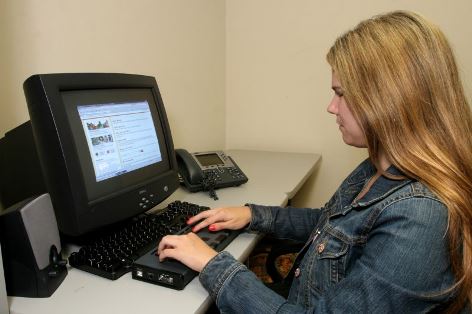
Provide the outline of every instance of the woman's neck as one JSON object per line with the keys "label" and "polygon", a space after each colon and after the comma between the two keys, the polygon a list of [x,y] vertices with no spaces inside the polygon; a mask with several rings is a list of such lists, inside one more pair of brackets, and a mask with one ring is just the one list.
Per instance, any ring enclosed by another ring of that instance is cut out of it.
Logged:
{"label": "woman's neck", "polygon": [[378,160],[380,168],[381,169],[378,169],[379,172],[383,172],[387,170],[391,165],[391,163],[387,157],[386,153],[385,152],[381,147],[378,154]]}

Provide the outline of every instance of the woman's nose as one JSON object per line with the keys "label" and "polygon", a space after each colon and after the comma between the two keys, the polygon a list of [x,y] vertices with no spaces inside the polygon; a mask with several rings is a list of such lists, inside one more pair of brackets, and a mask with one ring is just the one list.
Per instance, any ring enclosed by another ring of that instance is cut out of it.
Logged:
{"label": "woman's nose", "polygon": [[327,111],[332,114],[337,114],[338,110],[338,97],[335,95],[332,99],[327,108]]}

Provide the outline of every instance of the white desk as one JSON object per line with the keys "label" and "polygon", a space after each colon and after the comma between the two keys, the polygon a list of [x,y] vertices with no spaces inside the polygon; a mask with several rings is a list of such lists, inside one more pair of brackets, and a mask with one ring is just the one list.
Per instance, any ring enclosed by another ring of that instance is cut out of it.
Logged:
{"label": "white desk", "polygon": [[[16,314],[26,314],[30,313],[41,314],[64,313],[72,314],[97,313],[103,314],[110,313],[116,314],[125,313],[153,314],[158,313],[203,313],[211,303],[210,297],[197,278],[191,281],[183,290],[179,291],[131,279],[131,273],[126,274],[114,282],[73,268],[68,268],[69,273],[61,285],[50,298],[31,298],[9,297],[10,311]],[[207,193],[189,193],[182,189],[177,190],[166,202],[180,200],[213,207],[233,205],[241,205],[247,202],[252,203],[272,205],[286,205],[288,200],[294,196],[312,172],[321,156],[317,154],[280,153],[236,150],[230,150],[226,153],[232,157],[249,178],[249,182],[241,186],[217,190],[219,200],[215,201],[209,197]],[[258,235],[247,233],[242,233],[225,249],[241,261],[245,260],[257,242]],[[156,208],[163,208],[162,204]]]}

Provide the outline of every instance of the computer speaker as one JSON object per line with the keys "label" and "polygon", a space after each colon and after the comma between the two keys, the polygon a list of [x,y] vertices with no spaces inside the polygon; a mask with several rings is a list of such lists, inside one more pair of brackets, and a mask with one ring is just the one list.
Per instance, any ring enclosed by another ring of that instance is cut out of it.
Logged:
{"label": "computer speaker", "polygon": [[11,296],[34,297],[50,297],[62,282],[67,274],[66,261],[61,258],[61,245],[57,223],[49,194],[41,195],[15,204],[3,211],[0,216],[0,240],[2,251],[7,294]]}

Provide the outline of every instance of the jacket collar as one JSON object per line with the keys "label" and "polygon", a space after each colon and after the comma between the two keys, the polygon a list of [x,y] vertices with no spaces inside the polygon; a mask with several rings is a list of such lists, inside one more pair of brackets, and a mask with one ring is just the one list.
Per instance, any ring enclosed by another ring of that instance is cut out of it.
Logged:
{"label": "jacket collar", "polygon": [[[380,176],[365,195],[361,198],[353,202],[352,207],[363,206],[367,206],[373,203],[385,198],[391,194],[395,191],[412,182],[413,180],[407,177],[397,168],[392,164],[386,171],[386,175]],[[366,183],[367,185],[368,179]]]}
{"label": "jacket collar", "polygon": [[374,176],[377,171],[375,167],[368,158],[357,167],[345,181],[338,191],[341,199],[341,206],[334,208],[330,216],[341,214],[345,214],[353,208],[360,208],[368,206],[387,197],[389,195],[406,185],[412,182],[413,180],[405,176],[399,169],[392,165],[386,170],[387,175],[380,176],[365,195],[359,199],[355,200],[356,196],[366,187],[370,179]]}

